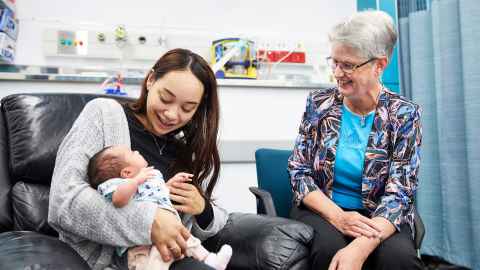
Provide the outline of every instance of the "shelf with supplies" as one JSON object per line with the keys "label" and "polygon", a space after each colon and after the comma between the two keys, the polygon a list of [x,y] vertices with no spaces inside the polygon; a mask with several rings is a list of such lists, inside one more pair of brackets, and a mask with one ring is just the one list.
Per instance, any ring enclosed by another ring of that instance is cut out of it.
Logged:
{"label": "shelf with supplies", "polygon": [[15,0],[0,0],[0,63],[6,63],[10,64],[14,63],[16,46],[16,42],[18,33],[18,21],[15,15]]}
{"label": "shelf with supplies", "polygon": [[[47,82],[61,82],[84,83],[89,83],[100,84],[110,77],[120,73],[123,77],[123,83],[129,85],[140,85],[142,82],[147,71],[130,69],[121,71],[109,70],[105,70],[94,68],[79,68],[57,67],[36,66],[16,65],[0,65],[0,81],[24,81]],[[309,80],[298,80],[294,78],[286,78],[282,79],[217,79],[218,86],[239,87],[254,87],[293,88],[309,89],[314,88],[324,88],[333,87],[334,85],[330,83],[307,81]]]}
{"label": "shelf with supplies", "polygon": [[16,11],[16,7],[15,2],[17,1],[11,0],[0,0],[0,8],[2,8],[6,7],[10,9],[10,10],[14,12]]}

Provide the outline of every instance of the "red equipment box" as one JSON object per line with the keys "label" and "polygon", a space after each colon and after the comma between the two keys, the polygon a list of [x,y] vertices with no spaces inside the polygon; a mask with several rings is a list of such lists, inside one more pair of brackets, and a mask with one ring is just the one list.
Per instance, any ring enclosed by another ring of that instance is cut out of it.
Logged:
{"label": "red equipment box", "polygon": [[289,51],[270,50],[266,52],[266,56],[264,50],[259,50],[258,53],[259,59],[265,59],[265,57],[271,62],[277,62],[286,56],[288,56],[280,62],[287,63],[305,63],[305,52],[292,51],[289,55]]}

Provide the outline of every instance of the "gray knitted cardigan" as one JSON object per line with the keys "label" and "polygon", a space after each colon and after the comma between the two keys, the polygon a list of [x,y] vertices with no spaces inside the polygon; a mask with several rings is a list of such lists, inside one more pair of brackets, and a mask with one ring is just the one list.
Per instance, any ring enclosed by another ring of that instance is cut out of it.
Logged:
{"label": "gray knitted cardigan", "polygon": [[[109,99],[98,98],[87,104],[60,145],[57,155],[51,186],[48,221],[50,225],[59,232],[59,238],[75,249],[87,262],[94,269],[103,269],[111,263],[114,247],[119,246],[129,247],[139,245],[151,245],[151,228],[157,207],[154,203],[133,201],[123,208],[116,208],[100,196],[97,191],[90,187],[87,178],[87,165],[90,158],[106,146],[119,144],[130,145],[130,138],[127,119],[121,105],[116,101]],[[215,234],[226,224],[227,212],[213,204],[214,218],[210,225],[204,230],[198,226],[193,215],[183,215],[182,222],[196,237],[203,240]]]}

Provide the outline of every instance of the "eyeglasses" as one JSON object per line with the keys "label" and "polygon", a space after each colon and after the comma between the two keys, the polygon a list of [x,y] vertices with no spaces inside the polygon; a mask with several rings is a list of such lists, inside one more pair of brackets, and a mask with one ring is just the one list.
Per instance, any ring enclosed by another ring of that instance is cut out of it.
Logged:
{"label": "eyeglasses", "polygon": [[330,66],[333,71],[338,67],[345,73],[347,74],[351,74],[357,69],[375,60],[377,60],[377,58],[372,58],[362,63],[358,64],[354,64],[342,62],[338,62],[334,59],[331,57],[327,57],[326,59],[328,66]]}

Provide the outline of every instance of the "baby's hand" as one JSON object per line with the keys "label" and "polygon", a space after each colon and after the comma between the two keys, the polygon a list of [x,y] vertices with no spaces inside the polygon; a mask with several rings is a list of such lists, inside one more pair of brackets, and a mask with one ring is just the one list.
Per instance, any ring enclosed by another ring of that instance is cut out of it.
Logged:
{"label": "baby's hand", "polygon": [[152,166],[150,167],[142,168],[139,172],[134,178],[137,182],[137,184],[143,184],[146,180],[155,176],[154,170]]}
{"label": "baby's hand", "polygon": [[191,182],[192,180],[193,175],[188,173],[182,172],[180,172],[178,173],[167,181],[166,185],[170,188],[172,187],[174,183],[178,182],[182,183],[183,182]]}

